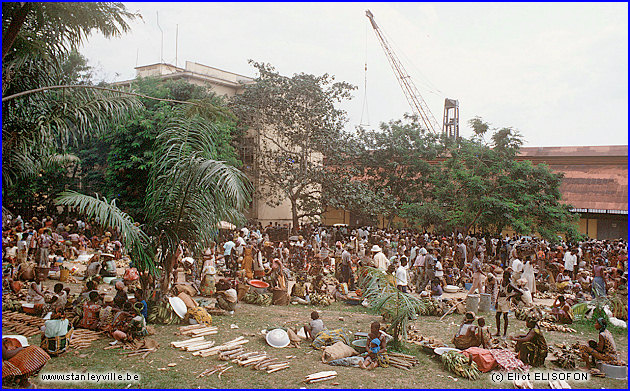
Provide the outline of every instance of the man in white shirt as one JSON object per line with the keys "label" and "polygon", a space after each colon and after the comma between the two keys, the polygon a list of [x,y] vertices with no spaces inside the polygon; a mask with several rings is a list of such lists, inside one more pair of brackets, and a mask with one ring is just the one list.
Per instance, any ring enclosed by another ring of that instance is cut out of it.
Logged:
{"label": "man in white shirt", "polygon": [[513,275],[512,276],[514,281],[517,281],[521,276],[522,271],[524,266],[522,262],[519,258],[515,258],[512,262]]}
{"label": "man in white shirt", "polygon": [[574,279],[576,278],[575,267],[577,263],[577,255],[575,255],[575,251],[576,252],[574,248],[569,248],[565,254],[563,259],[564,261],[565,274],[570,276]]}
{"label": "man in white shirt", "polygon": [[371,250],[374,254],[374,257],[373,257],[376,267],[384,272],[386,271],[389,265],[389,261],[378,245],[374,245]]}
{"label": "man in white shirt", "polygon": [[400,262],[400,266],[396,269],[395,276],[396,283],[397,289],[404,293],[407,293],[408,278],[406,266],[407,264],[407,257],[402,257]]}

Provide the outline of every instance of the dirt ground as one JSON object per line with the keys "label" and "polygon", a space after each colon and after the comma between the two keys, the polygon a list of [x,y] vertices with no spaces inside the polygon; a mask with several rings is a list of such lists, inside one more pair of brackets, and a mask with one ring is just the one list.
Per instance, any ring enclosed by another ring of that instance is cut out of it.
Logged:
{"label": "dirt ground", "polygon": [[[153,325],[157,333],[153,336],[160,344],[159,349],[144,359],[120,355],[120,349],[103,350],[113,340],[105,337],[94,342],[88,349],[71,350],[60,357],[52,358],[33,382],[40,388],[104,388],[334,388],[470,388],[512,388],[512,384],[491,382],[489,374],[484,374],[478,381],[470,381],[460,378],[449,378],[450,373],[445,371],[436,356],[426,354],[410,344],[404,352],[417,356],[420,364],[407,371],[391,368],[378,368],[370,372],[355,368],[330,366],[321,362],[321,352],[313,349],[305,342],[298,348],[275,349],[265,343],[261,330],[273,326],[300,326],[306,323],[314,307],[296,305],[263,307],[240,303],[234,316],[214,316],[213,323],[219,327],[219,333],[205,338],[214,340],[219,344],[242,335],[251,341],[244,346],[251,351],[265,351],[274,357],[281,359],[293,354],[290,368],[270,374],[235,365],[218,379],[216,374],[208,377],[196,378],[198,374],[216,364],[224,363],[213,356],[203,358],[194,356],[190,353],[170,347],[170,342],[188,338],[178,335],[178,326]],[[328,307],[318,309],[327,328],[347,327],[354,332],[368,330],[370,322],[381,318],[362,307],[335,303]],[[82,373],[88,371],[92,373],[131,372],[139,374],[142,379],[137,383],[112,383],[102,384],[42,383],[40,374],[67,372]],[[437,337],[449,344],[461,320],[462,315],[449,315],[441,322],[438,317],[421,317],[411,323],[425,335]],[[585,342],[597,334],[587,326],[575,325],[578,334],[568,334],[557,332],[544,332],[549,344],[565,342],[572,343],[577,340]],[[587,383],[571,383],[572,388],[627,388],[627,381],[609,379],[591,378]],[[339,373],[336,379],[308,385],[301,382],[305,375],[333,369]],[[621,357],[627,357],[627,334],[616,333],[615,337]],[[508,334],[526,332],[524,322],[514,319],[511,315]],[[494,314],[486,314],[488,324],[495,330]],[[29,344],[39,344],[40,337],[29,337]],[[534,383],[535,387],[549,388],[548,383]],[[547,369],[553,368],[553,364],[547,361]],[[229,327],[233,324],[239,327],[234,329]],[[177,364],[168,368],[169,363]],[[46,285],[56,282],[47,281]]]}

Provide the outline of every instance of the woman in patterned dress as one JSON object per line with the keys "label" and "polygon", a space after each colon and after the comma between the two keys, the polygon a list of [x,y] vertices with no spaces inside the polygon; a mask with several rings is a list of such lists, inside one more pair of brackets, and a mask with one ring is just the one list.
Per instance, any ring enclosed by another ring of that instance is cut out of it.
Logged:
{"label": "woman in patterned dress", "polygon": [[510,337],[510,339],[516,341],[516,351],[518,354],[518,358],[524,363],[536,367],[543,366],[548,352],[547,344],[543,334],[538,325],[538,320],[531,318],[526,321],[526,324],[529,329],[528,333],[522,336]]}
{"label": "woman in patterned dress", "polygon": [[611,333],[607,328],[608,322],[603,318],[598,318],[594,327],[599,331],[599,341],[597,342],[590,340],[588,345],[580,345],[579,348],[582,358],[589,370],[596,360],[600,360],[611,365],[625,366],[625,364],[618,359],[618,356],[615,342]]}

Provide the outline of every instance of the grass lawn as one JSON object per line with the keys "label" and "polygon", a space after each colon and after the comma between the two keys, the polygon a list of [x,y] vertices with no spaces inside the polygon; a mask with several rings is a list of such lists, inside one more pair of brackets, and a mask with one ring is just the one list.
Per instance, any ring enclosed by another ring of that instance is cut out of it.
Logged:
{"label": "grass lawn", "polygon": [[[130,371],[141,375],[140,383],[79,384],[75,383],[43,383],[37,378],[32,381],[41,388],[219,388],[445,388],[513,388],[511,384],[492,383],[489,374],[483,374],[478,381],[470,381],[460,378],[456,381],[447,377],[451,373],[444,371],[439,360],[419,350],[415,345],[405,352],[417,356],[420,364],[407,371],[391,368],[378,368],[373,371],[366,371],[356,368],[330,366],[321,362],[321,352],[313,350],[306,342],[298,348],[273,349],[266,344],[259,331],[269,326],[301,325],[307,322],[314,307],[293,305],[282,307],[275,306],[263,307],[240,303],[234,316],[213,317],[213,323],[219,327],[219,333],[205,338],[214,340],[219,344],[243,335],[251,341],[243,346],[250,351],[264,351],[282,360],[288,355],[294,355],[290,368],[270,374],[235,365],[218,379],[216,374],[197,379],[197,375],[213,365],[223,363],[214,356],[203,358],[195,356],[191,353],[170,347],[170,342],[187,338],[178,334],[178,326],[154,325],[157,333],[153,336],[160,344],[159,349],[145,358],[121,356],[120,349],[103,350],[112,339],[101,339],[93,343],[91,347],[77,351],[73,350],[59,357],[51,359],[40,374],[76,371],[97,373]],[[318,309],[327,328],[347,327],[353,331],[368,331],[370,322],[381,319],[361,306],[353,307],[335,303],[329,307]],[[421,317],[412,323],[425,335],[438,337],[449,344],[461,320],[462,315],[449,315],[441,322],[438,317]],[[544,332],[549,344],[566,342],[585,341],[596,337],[596,331],[585,325],[573,325],[579,333]],[[627,381],[599,378],[593,378],[585,383],[570,383],[573,388],[627,388]],[[339,373],[336,379],[308,385],[300,382],[305,375],[333,369]],[[627,359],[627,332],[615,330],[615,339],[622,358]],[[525,323],[510,317],[508,335],[525,332]],[[495,332],[494,313],[485,315],[487,323]],[[39,336],[28,339],[30,343],[39,345]],[[549,388],[547,383],[534,383],[536,388]],[[239,329],[231,329],[230,324],[236,324]],[[166,367],[169,363],[177,363],[175,367]],[[546,368],[551,369],[552,365],[548,360]],[[163,372],[157,369],[166,368]]]}

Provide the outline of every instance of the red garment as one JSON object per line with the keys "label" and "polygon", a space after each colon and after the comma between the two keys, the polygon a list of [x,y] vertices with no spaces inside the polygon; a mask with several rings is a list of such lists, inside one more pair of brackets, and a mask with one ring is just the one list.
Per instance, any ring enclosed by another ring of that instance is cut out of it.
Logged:
{"label": "red garment", "polygon": [[461,352],[468,357],[472,357],[472,360],[476,363],[479,370],[484,373],[488,372],[495,368],[498,364],[491,351],[489,350],[477,347],[471,347]]}
{"label": "red garment", "polygon": [[519,368],[527,372],[530,368],[530,366],[523,363],[518,357],[516,353],[510,350],[506,349],[491,349],[490,351],[500,367],[504,370],[509,371],[513,371],[518,368]]}
{"label": "red garment", "polygon": [[83,317],[80,323],[80,327],[88,329],[97,330],[99,323],[99,318],[100,306],[97,304],[91,304],[85,303],[83,306]]}

